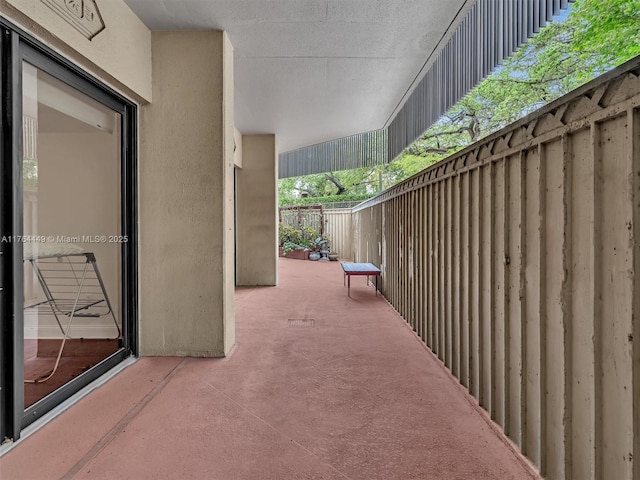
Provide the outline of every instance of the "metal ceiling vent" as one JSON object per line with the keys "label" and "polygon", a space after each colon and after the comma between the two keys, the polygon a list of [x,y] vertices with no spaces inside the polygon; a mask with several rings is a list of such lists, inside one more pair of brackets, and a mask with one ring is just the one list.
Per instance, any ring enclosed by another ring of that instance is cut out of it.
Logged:
{"label": "metal ceiling vent", "polygon": [[293,328],[310,328],[315,326],[315,320],[313,319],[304,318],[302,319],[288,319],[288,327]]}

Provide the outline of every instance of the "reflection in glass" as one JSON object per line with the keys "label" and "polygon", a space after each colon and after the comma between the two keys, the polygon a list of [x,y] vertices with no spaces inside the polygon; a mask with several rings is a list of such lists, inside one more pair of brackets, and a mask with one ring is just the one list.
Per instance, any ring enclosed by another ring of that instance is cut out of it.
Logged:
{"label": "reflection in glass", "polygon": [[120,235],[120,116],[108,108],[27,63],[23,63],[23,238],[18,240],[24,245],[24,285],[25,409],[117,351],[121,341],[121,245],[126,239]]}

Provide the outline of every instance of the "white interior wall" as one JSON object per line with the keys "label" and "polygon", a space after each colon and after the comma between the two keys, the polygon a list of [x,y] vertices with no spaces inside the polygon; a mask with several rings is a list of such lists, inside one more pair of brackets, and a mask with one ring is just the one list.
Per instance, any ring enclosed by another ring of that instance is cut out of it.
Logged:
{"label": "white interior wall", "polygon": [[[120,234],[119,133],[110,134],[96,130],[96,133],[39,133],[38,138],[38,154],[37,231],[30,234],[75,237]],[[116,243],[72,243],[94,253],[117,320],[121,323],[120,312],[121,297],[120,276],[120,244]],[[71,333],[73,337],[94,338],[112,338],[116,332],[110,315],[97,318],[77,318]],[[36,315],[31,310],[26,317],[26,338],[37,334],[38,338],[60,338],[60,332],[52,315]],[[33,330],[35,316],[37,316],[37,331]]]}

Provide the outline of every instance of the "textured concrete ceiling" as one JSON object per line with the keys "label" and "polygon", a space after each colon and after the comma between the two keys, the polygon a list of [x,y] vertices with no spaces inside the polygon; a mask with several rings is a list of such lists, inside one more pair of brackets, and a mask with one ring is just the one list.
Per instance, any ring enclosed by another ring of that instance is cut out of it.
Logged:
{"label": "textured concrete ceiling", "polygon": [[426,62],[462,12],[472,4],[474,0],[124,0],[151,30],[214,29],[227,31],[235,51],[235,124],[242,133],[277,133],[280,152],[383,127],[421,72]]}

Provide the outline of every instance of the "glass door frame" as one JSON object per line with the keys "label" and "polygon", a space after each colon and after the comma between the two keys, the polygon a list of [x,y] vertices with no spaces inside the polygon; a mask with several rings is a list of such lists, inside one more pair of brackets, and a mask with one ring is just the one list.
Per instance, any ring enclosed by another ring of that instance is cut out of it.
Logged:
{"label": "glass door frame", "polygon": [[22,234],[23,197],[22,190],[22,61],[30,64],[105,105],[121,116],[121,169],[121,235],[128,237],[128,242],[121,244],[121,282],[123,346],[118,351],[25,410],[24,405],[24,367],[23,258],[22,243],[0,243],[0,351],[0,443],[19,439],[20,431],[127,358],[138,355],[137,193],[137,106],[4,19],[0,17],[0,99],[2,110],[0,122],[0,238],[19,238]]}

